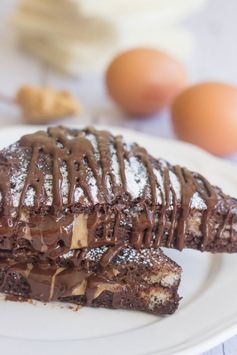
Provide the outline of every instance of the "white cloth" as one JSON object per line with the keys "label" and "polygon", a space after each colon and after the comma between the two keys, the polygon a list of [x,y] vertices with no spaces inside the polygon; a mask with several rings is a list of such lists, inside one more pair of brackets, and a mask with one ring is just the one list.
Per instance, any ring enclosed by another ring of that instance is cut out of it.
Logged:
{"label": "white cloth", "polygon": [[193,40],[190,34],[176,23],[204,4],[205,0],[84,0],[21,0],[15,13],[12,18],[12,22],[17,31],[20,40],[24,47],[54,67],[72,74],[79,74],[86,71],[98,71],[103,70],[113,56],[122,50],[137,46],[147,46],[162,49],[181,58],[186,58],[192,48]]}

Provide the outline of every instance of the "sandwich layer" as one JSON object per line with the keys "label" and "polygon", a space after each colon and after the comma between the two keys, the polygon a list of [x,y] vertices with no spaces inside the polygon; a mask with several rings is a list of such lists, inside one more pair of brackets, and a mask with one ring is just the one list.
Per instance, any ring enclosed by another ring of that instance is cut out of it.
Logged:
{"label": "sandwich layer", "polygon": [[237,200],[226,195],[218,188],[213,186],[201,175],[179,166],[173,166],[161,159],[155,159],[143,148],[136,144],[127,143],[122,137],[113,135],[106,131],[99,131],[93,128],[87,128],[83,130],[74,130],[62,127],[57,127],[24,136],[16,143],[0,152],[0,252],[16,255],[22,252],[31,255],[45,255],[53,261],[72,250],[84,248],[92,248],[108,245],[130,245],[135,248],[156,248],[160,246],[182,249],[186,247],[213,252],[237,252]]}
{"label": "sandwich layer", "polygon": [[171,314],[177,309],[179,302],[178,288],[181,276],[181,268],[174,262],[163,254],[160,249],[143,249],[139,251],[131,248],[122,248],[115,254],[113,248],[102,247],[83,251],[77,257],[78,261],[77,266],[70,264],[71,258],[70,254],[64,257],[64,265],[36,264],[18,264],[11,260],[0,259],[0,292],[23,299],[33,299],[48,302],[54,301],[75,303],[84,306],[131,309],[144,311],[156,314]]}

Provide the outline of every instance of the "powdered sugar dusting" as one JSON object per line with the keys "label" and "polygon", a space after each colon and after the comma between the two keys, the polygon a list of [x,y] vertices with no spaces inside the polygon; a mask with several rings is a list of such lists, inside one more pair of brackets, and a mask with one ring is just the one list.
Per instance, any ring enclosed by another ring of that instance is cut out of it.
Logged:
{"label": "powdered sugar dusting", "polygon": [[125,159],[125,170],[127,185],[128,191],[132,196],[134,198],[141,196],[147,183],[147,172],[143,164],[135,157],[130,157],[129,161]]}
{"label": "powdered sugar dusting", "polygon": [[99,262],[104,254],[108,249],[108,247],[106,246],[102,246],[102,247],[90,249],[87,253],[85,257],[85,259],[90,260],[88,261]]}
{"label": "powdered sugar dusting", "polygon": [[131,248],[124,248],[120,254],[116,256],[114,260],[115,264],[128,263],[141,264],[145,266],[149,266],[151,267],[155,265],[155,264],[159,264],[165,262],[165,260],[167,260],[161,250],[152,248],[150,249],[141,249],[139,250]]}
{"label": "powdered sugar dusting", "polygon": [[197,191],[193,196],[191,200],[190,208],[193,208],[201,210],[206,209],[207,207],[205,203]]}
{"label": "powdered sugar dusting", "polygon": [[114,177],[115,181],[115,182],[118,186],[121,182],[120,174],[119,165],[117,157],[117,153],[115,148],[113,144],[111,144],[109,148],[110,148],[111,158],[111,171]]}
{"label": "powdered sugar dusting", "polygon": [[82,188],[78,186],[75,188],[74,197],[76,203],[77,203],[79,202],[81,197],[83,197],[84,194],[82,189],[80,189]]}
{"label": "powdered sugar dusting", "polygon": [[26,193],[25,200],[25,205],[28,206],[34,206],[35,190],[31,187],[30,186]]}
{"label": "powdered sugar dusting", "polygon": [[99,151],[97,139],[96,139],[95,135],[91,134],[92,133],[87,133],[86,135],[86,139],[88,139],[92,145],[94,150],[94,154],[98,165],[98,169],[100,174],[102,173],[101,164],[100,159],[101,159]]}
{"label": "powdered sugar dusting", "polygon": [[12,155],[12,153],[14,153],[21,148],[19,148],[19,145],[17,142],[12,144],[11,145],[6,148],[5,148],[2,150],[4,154],[5,153]]}
{"label": "powdered sugar dusting", "polygon": [[[25,181],[27,174],[27,173],[29,162],[26,158],[26,153],[23,149],[19,148],[19,146],[17,143],[10,146],[10,147],[6,149],[6,155],[7,153],[9,159],[13,158],[13,156],[17,151],[18,162],[19,160],[19,166],[18,168],[13,170],[13,173],[12,173],[10,178],[11,188],[12,201],[13,207],[18,208],[21,195],[21,194]],[[27,197],[31,200],[31,195]],[[28,203],[27,199],[25,202]]]}
{"label": "powdered sugar dusting", "polygon": [[53,176],[50,174],[46,174],[45,177],[45,185],[44,183],[46,195],[47,196],[46,199],[46,204],[47,206],[51,206],[53,202]]}
{"label": "powdered sugar dusting", "polygon": [[162,200],[161,195],[162,193],[164,197],[164,191],[163,178],[160,171],[154,168],[153,170],[155,177],[156,175],[157,183],[157,189],[156,187],[157,195],[157,202],[158,204],[162,204]]}
{"label": "powdered sugar dusting", "polygon": [[94,149],[95,153],[96,154],[98,155],[97,157],[97,161],[100,157],[99,156],[98,154],[98,150],[99,152],[98,147],[97,140],[94,134],[88,133],[86,135],[86,139],[88,139],[92,145]]}
{"label": "powdered sugar dusting", "polygon": [[[161,159],[159,160],[161,168],[161,169],[168,168],[169,170],[169,175],[170,183],[174,192],[176,196],[177,202],[181,203],[181,185],[179,180],[176,174],[171,170],[170,170],[169,166],[167,162]],[[195,192],[191,199],[190,204],[190,208],[195,208],[201,210],[206,209],[207,207],[205,203],[201,197],[198,192]],[[165,197],[164,186],[164,180],[160,170],[154,169],[154,173],[157,179],[160,188],[162,192],[164,197]],[[169,204],[171,208],[173,204],[172,198],[172,194],[170,194],[170,197]],[[158,203],[162,203],[161,198],[159,193],[158,192],[157,199]]]}
{"label": "powdered sugar dusting", "polygon": [[173,172],[169,170],[169,172],[170,184],[171,184],[174,191],[176,195],[177,200],[180,200],[181,198],[181,188],[180,183],[177,177]]}
{"label": "powdered sugar dusting", "polygon": [[74,255],[74,250],[69,250],[68,252],[62,255],[62,258],[65,259],[69,259],[73,257]]}
{"label": "powdered sugar dusting", "polygon": [[90,189],[90,190],[94,203],[98,203],[98,197],[97,197],[99,192],[98,189],[97,183],[95,178],[93,174],[91,169],[88,166],[88,176],[87,178],[89,183]]}
{"label": "powdered sugar dusting", "polygon": [[62,183],[61,188],[63,200],[64,205],[65,204],[69,203],[68,202],[69,184],[68,173],[67,165],[65,161],[63,161],[61,166],[60,167],[60,171],[62,178]]}
{"label": "powdered sugar dusting", "polygon": [[[153,249],[155,248],[137,250],[130,247],[125,247],[120,253],[113,258],[113,264],[124,264],[129,263],[138,264],[151,267],[155,265],[161,265],[169,260],[163,253],[160,249]],[[87,253],[85,258],[90,261],[99,262],[104,254],[109,249],[107,245],[102,247],[90,249]]]}

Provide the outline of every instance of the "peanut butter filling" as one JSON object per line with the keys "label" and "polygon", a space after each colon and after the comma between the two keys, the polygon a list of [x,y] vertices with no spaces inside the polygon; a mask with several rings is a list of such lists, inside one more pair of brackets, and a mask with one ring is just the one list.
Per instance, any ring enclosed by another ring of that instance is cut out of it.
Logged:
{"label": "peanut butter filling", "polygon": [[65,268],[58,268],[52,277],[51,282],[50,291],[49,300],[52,300],[54,295],[55,283],[56,278],[58,274],[65,270]]}
{"label": "peanut butter filling", "polygon": [[33,264],[29,263],[27,265],[27,269],[25,271],[25,277],[27,278],[29,275],[33,267]]}
{"label": "peanut butter filling", "polygon": [[72,290],[72,296],[77,296],[84,295],[86,291],[87,284],[87,280],[82,280],[84,281],[81,281],[79,285]]}
{"label": "peanut butter filling", "polygon": [[95,299],[101,295],[104,291],[117,292],[121,291],[123,288],[123,286],[119,284],[102,283],[100,284],[98,284],[94,293],[94,297],[93,298]]}
{"label": "peanut butter filling", "polygon": [[83,248],[88,246],[88,232],[87,223],[88,215],[84,214],[80,214],[74,218],[73,227],[72,237],[70,249],[74,249]]}

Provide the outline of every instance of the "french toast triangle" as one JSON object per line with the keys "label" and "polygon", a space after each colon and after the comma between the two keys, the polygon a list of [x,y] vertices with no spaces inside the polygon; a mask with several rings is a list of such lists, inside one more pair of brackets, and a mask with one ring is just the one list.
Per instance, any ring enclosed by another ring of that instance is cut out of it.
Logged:
{"label": "french toast triangle", "polygon": [[201,175],[179,166],[173,166],[160,158],[156,159],[143,148],[134,143],[128,143],[120,136],[113,136],[111,133],[90,128],[79,130],[62,127],[56,127],[24,136],[16,143],[0,151],[0,252],[9,253],[16,256],[26,248],[28,254],[36,255],[41,252],[53,260],[72,249],[93,248],[103,246],[129,245],[137,249],[164,246],[181,250],[186,247],[211,252],[237,252],[237,200],[226,195],[218,188],[213,186]]}

